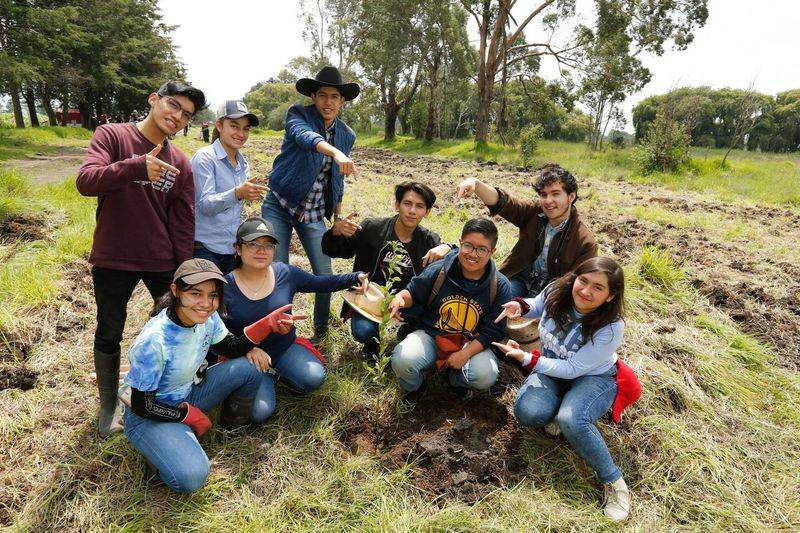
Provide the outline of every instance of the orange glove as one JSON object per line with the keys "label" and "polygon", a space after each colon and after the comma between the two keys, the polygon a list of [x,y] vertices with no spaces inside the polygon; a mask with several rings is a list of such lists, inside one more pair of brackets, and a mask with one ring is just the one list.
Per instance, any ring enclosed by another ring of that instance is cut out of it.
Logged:
{"label": "orange glove", "polygon": [[190,404],[184,402],[182,405],[187,408],[187,413],[181,423],[188,425],[195,433],[197,437],[201,436],[212,427],[212,422],[203,411]]}
{"label": "orange glove", "polygon": [[286,312],[292,309],[292,304],[287,304],[277,309],[270,313],[265,317],[244,328],[244,335],[256,346],[272,333],[276,332],[282,335],[288,334],[292,327],[294,321],[306,319],[306,315],[291,315]]}

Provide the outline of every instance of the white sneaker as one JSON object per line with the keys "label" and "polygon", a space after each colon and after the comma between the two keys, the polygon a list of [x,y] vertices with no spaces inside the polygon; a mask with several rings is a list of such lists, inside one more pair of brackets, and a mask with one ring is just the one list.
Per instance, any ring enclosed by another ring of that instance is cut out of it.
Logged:
{"label": "white sneaker", "polygon": [[608,483],[604,485],[604,514],[613,521],[623,521],[628,517],[630,510],[630,493],[623,477],[612,483]]}
{"label": "white sneaker", "polygon": [[547,434],[553,437],[557,437],[561,434],[561,430],[556,418],[553,418],[549,424],[545,425],[544,430]]}

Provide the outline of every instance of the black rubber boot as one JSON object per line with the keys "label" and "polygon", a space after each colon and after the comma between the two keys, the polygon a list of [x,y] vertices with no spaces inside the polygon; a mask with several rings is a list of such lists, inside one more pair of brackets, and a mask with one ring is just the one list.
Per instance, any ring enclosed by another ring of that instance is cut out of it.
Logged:
{"label": "black rubber boot", "polygon": [[246,398],[230,396],[221,404],[220,419],[220,426],[225,429],[230,430],[236,429],[250,423],[255,397]]}
{"label": "black rubber boot", "polygon": [[94,354],[94,360],[99,396],[98,425],[98,432],[102,438],[114,433],[122,431],[122,427],[113,423],[117,404],[117,394],[119,383],[120,352],[108,354],[95,349]]}

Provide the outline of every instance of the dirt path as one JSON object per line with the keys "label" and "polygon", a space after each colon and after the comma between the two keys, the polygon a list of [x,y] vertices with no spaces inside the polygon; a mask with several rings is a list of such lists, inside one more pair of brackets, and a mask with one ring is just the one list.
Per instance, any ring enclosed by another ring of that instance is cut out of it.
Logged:
{"label": "dirt path", "polygon": [[84,160],[86,152],[86,148],[63,148],[55,153],[33,155],[23,159],[8,160],[2,163],[5,168],[17,168],[35,184],[42,184],[58,182],[75,175]]}

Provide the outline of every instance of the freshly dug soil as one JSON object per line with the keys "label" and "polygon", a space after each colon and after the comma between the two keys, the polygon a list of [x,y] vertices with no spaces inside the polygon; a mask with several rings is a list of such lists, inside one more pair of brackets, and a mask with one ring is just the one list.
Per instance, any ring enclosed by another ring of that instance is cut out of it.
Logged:
{"label": "freshly dug soil", "polygon": [[44,239],[47,237],[46,224],[43,218],[35,216],[18,214],[4,218],[0,218],[0,244],[8,244],[20,241],[30,241]]}
{"label": "freshly dug soil", "polygon": [[[428,379],[428,388],[411,413],[398,413],[393,405],[380,409],[357,408],[349,414],[341,439],[353,453],[376,454],[387,469],[397,469],[409,462],[415,465],[412,478],[416,486],[442,502],[455,499],[471,504],[495,489],[513,484],[525,476],[526,464],[520,457],[521,429],[511,413],[512,393],[493,398],[489,393],[476,393],[467,402],[461,402],[455,395],[443,374]],[[501,361],[501,375],[496,389],[501,393],[508,388],[517,389],[522,380],[522,373]]]}
{"label": "freshly dug soil", "polygon": [[36,384],[38,377],[37,373],[24,366],[16,366],[14,367],[0,367],[0,391],[8,389],[17,388],[24,391],[32,389]]}

